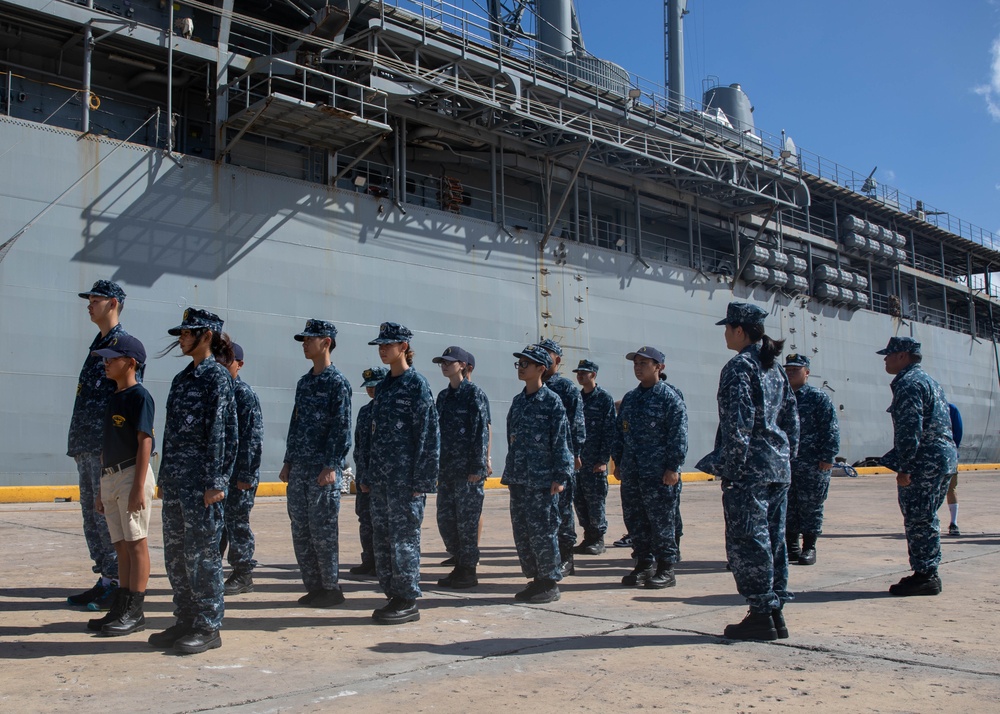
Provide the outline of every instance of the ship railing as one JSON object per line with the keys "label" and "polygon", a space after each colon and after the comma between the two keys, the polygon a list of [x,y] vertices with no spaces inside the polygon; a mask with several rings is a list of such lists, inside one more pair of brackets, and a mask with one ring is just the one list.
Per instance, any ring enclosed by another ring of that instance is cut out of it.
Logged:
{"label": "ship railing", "polygon": [[[81,105],[84,100],[83,89],[65,85],[66,79],[58,75],[6,62],[0,62],[6,69],[2,75],[3,90],[0,96],[0,114],[16,118],[77,131],[81,131]],[[155,147],[166,147],[168,124],[166,112],[162,111],[158,121],[151,120],[151,114],[157,110],[155,106],[151,109],[149,100],[130,94],[96,86],[91,89],[90,134],[118,139],[129,137],[146,122],[145,130],[132,137],[134,143]]]}
{"label": "ship railing", "polygon": [[780,213],[783,224],[812,235],[820,236],[836,241],[838,237],[836,225],[831,221],[809,215],[804,209],[786,209]]}
{"label": "ship railing", "polygon": [[896,188],[878,181],[870,181],[868,174],[855,171],[812,152],[797,148],[794,155],[782,158],[786,137],[757,129],[728,128],[702,109],[702,103],[689,97],[671,97],[663,84],[622,70],[628,78],[619,92],[593,86],[579,79],[593,74],[593,64],[582,65],[570,58],[551,55],[538,48],[526,14],[524,20],[529,29],[519,32],[508,29],[501,37],[497,23],[457,5],[441,0],[422,2],[415,0],[385,0],[379,4],[384,24],[386,15],[403,10],[418,19],[425,36],[433,35],[442,42],[454,41],[466,49],[471,42],[499,55],[500,62],[515,60],[526,63],[534,78],[563,85],[565,90],[593,97],[596,106],[606,103],[621,104],[626,115],[638,120],[645,120],[675,132],[678,126],[716,137],[724,146],[764,160],[777,168],[794,172],[800,170],[849,189],[893,209],[918,218],[934,226],[993,250],[1000,251],[1000,238],[992,232],[958,218],[903,193]]}
{"label": "ship railing", "polygon": [[387,123],[388,119],[387,99],[384,93],[372,91],[371,87],[277,57],[267,57],[258,61],[247,71],[227,85],[227,94],[230,101],[230,112],[236,107],[247,109],[262,99],[279,94],[307,103],[320,104],[351,112],[361,118]]}

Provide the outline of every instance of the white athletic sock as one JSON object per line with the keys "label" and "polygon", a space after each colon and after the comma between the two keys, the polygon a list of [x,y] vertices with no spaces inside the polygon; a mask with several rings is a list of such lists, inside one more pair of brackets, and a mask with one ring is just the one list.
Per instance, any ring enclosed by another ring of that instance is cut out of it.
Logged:
{"label": "white athletic sock", "polygon": [[957,518],[959,503],[949,504],[950,515],[951,519],[951,524],[957,526]]}

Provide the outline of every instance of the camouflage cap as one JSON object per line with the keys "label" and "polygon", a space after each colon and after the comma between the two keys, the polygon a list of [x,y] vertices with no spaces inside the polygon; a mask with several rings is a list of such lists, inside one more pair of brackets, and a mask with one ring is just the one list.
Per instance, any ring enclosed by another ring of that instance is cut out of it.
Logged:
{"label": "camouflage cap", "polygon": [[436,364],[455,362],[462,362],[468,364],[472,361],[471,355],[462,348],[455,346],[449,346],[441,356],[433,358],[432,362]]}
{"label": "camouflage cap", "polygon": [[189,308],[184,311],[181,324],[168,330],[168,334],[175,336],[179,336],[182,330],[195,330],[208,329],[219,335],[222,331],[224,321],[217,315],[209,311],[196,308]]}
{"label": "camouflage cap", "polygon": [[142,342],[128,333],[112,338],[111,342],[105,347],[101,349],[92,351],[92,354],[103,358],[113,358],[122,356],[134,358],[139,365],[145,364],[146,358],[146,353]]}
{"label": "camouflage cap", "polygon": [[244,351],[241,345],[237,343],[233,342],[231,345],[234,355],[234,360],[240,362],[244,361]]}
{"label": "camouflage cap", "polygon": [[626,354],[626,359],[632,361],[637,357],[649,358],[658,364],[665,364],[665,354],[655,348],[647,346],[643,346],[636,351],[632,352]]}
{"label": "camouflage cap", "polygon": [[552,359],[548,351],[539,345],[527,345],[521,352],[513,353],[513,356],[527,359],[548,368],[552,366]]}
{"label": "camouflage cap", "polygon": [[387,376],[388,372],[387,368],[380,366],[376,366],[363,370],[363,382],[361,386],[364,388],[375,387]]}
{"label": "camouflage cap", "polygon": [[294,336],[294,340],[302,342],[308,337],[328,337],[332,339],[336,339],[337,333],[337,328],[332,322],[316,319],[308,319],[306,323],[304,330]]}
{"label": "camouflage cap", "polygon": [[718,321],[716,325],[736,324],[737,325],[748,325],[763,324],[764,321],[768,314],[765,310],[753,304],[742,302],[732,302],[728,305],[726,317],[722,320]]}
{"label": "camouflage cap", "polygon": [[891,337],[885,349],[877,351],[876,354],[885,355],[903,352],[908,352],[917,355],[921,355],[921,344],[910,337]]}
{"label": "camouflage cap", "polygon": [[93,285],[90,291],[78,293],[80,298],[88,298],[92,296],[96,297],[113,298],[117,299],[121,303],[125,301],[126,294],[122,288],[115,282],[108,280],[98,280]]}
{"label": "camouflage cap", "polygon": [[785,367],[803,367],[809,370],[810,366],[810,359],[804,355],[796,353],[792,353],[787,356],[785,362]]}
{"label": "camouflage cap", "polygon": [[597,373],[599,370],[599,365],[592,361],[583,359],[578,362],[578,367],[572,370],[574,372],[590,372]]}
{"label": "camouflage cap", "polygon": [[562,347],[556,342],[550,338],[545,338],[536,343],[536,345],[549,352],[561,357],[563,353]]}
{"label": "camouflage cap", "polygon": [[412,330],[398,323],[392,322],[383,322],[379,328],[379,334],[377,338],[369,342],[368,345],[391,344],[405,342],[410,342],[413,336]]}

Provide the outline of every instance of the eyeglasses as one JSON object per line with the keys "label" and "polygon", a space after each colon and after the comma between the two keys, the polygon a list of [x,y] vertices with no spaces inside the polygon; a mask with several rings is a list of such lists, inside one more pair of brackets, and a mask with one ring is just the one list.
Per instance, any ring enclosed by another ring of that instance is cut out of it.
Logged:
{"label": "eyeglasses", "polygon": [[528,367],[538,363],[528,360],[523,359],[514,363],[514,366],[519,369],[524,369]]}

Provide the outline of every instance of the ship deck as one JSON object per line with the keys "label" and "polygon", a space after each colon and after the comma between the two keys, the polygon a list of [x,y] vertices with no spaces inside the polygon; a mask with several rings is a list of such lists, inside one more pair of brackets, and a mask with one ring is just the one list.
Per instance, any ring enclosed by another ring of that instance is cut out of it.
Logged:
{"label": "ship deck", "polygon": [[[435,527],[433,497],[429,499],[424,525],[421,621],[397,627],[371,625],[370,611],[384,602],[373,581],[345,574],[359,558],[352,496],[341,502],[342,563],[346,604],[335,610],[308,609],[294,603],[300,591],[283,498],[260,498],[252,516],[257,539],[256,591],[228,601],[222,649],[187,658],[151,650],[145,636],[172,623],[169,588],[163,570],[159,504],[154,505],[151,542],[153,567],[145,633],[114,639],[95,638],[83,631],[90,614],[66,607],[64,597],[91,584],[77,503],[0,505],[0,539],[6,556],[0,564],[0,706],[7,711],[86,712],[138,707],[148,712],[227,711],[253,712],[328,711],[348,707],[387,712],[466,712],[481,707],[545,712],[662,709],[674,711],[988,711],[1000,700],[998,585],[1000,581],[1000,472],[962,473],[959,491],[963,537],[944,539],[943,594],[936,598],[894,599],[885,590],[909,569],[892,477],[834,478],[817,566],[792,566],[790,587],[798,596],[785,610],[792,637],[773,643],[729,643],[719,636],[725,624],[739,620],[746,610],[726,569],[718,483],[687,483],[683,497],[685,528],[677,588],[659,591],[621,588],[619,578],[629,569],[628,550],[613,548],[599,557],[578,557],[577,574],[564,581],[562,600],[544,607],[515,604],[511,597],[523,584],[512,543],[505,490],[487,491],[479,588],[454,593],[434,585],[447,569],[436,566],[445,555]],[[619,493],[609,494],[610,541],[622,534]]]}

